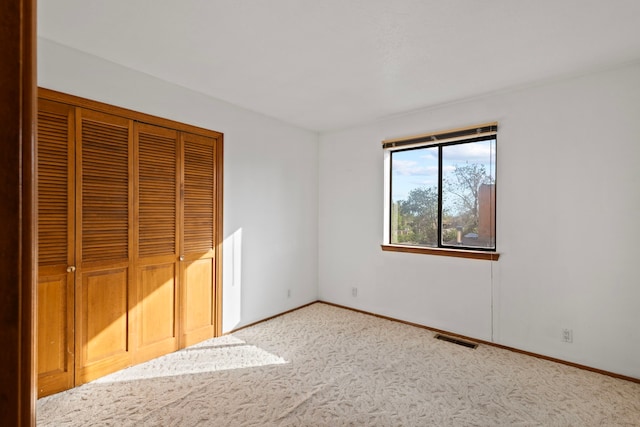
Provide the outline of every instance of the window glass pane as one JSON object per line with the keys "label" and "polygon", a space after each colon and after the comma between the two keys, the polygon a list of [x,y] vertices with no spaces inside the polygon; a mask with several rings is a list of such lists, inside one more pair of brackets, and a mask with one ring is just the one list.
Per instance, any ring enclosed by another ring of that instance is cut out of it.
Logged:
{"label": "window glass pane", "polygon": [[431,147],[391,152],[391,244],[397,244],[431,246],[436,247],[438,243],[438,147]]}
{"label": "window glass pane", "polygon": [[484,248],[495,248],[495,157],[496,139],[445,146],[442,147],[443,186],[442,191],[442,245]]}

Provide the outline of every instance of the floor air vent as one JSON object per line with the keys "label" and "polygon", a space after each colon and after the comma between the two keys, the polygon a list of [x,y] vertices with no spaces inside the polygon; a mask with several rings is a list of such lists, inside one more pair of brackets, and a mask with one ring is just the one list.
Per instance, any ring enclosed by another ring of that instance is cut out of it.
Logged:
{"label": "floor air vent", "polygon": [[466,341],[448,336],[439,334],[436,334],[434,338],[445,341],[466,347],[473,349],[477,348],[478,344],[472,342]]}

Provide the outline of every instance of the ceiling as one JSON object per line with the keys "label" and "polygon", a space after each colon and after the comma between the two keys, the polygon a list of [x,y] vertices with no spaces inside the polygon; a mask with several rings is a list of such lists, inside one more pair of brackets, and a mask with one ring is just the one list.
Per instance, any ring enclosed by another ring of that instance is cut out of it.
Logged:
{"label": "ceiling", "polygon": [[632,0],[197,0],[41,0],[38,4],[38,32],[39,36],[225,101],[319,133],[339,129],[401,113],[540,81],[597,69],[640,59],[640,1]]}

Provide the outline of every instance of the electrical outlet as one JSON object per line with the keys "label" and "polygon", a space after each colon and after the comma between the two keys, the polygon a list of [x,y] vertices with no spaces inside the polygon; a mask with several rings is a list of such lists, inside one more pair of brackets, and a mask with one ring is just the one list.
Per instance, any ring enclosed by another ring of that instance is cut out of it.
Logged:
{"label": "electrical outlet", "polygon": [[573,333],[572,329],[562,329],[562,342],[571,343],[573,342]]}
{"label": "electrical outlet", "polygon": [[289,288],[287,291],[287,298],[290,298],[291,296],[291,291]]}
{"label": "electrical outlet", "polygon": [[358,291],[357,287],[353,287],[352,290],[352,295],[353,297],[357,297],[358,293]]}

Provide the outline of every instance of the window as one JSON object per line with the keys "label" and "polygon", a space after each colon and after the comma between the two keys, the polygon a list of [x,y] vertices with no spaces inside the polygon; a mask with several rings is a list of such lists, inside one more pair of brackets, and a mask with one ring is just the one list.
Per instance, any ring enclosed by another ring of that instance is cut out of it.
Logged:
{"label": "window", "polygon": [[[496,204],[496,157],[497,123],[490,123],[461,129],[400,139],[384,141],[385,159],[385,244],[382,249],[390,250],[394,247],[420,248],[457,251],[496,252],[495,218]],[[498,259],[494,256],[487,259]]]}

